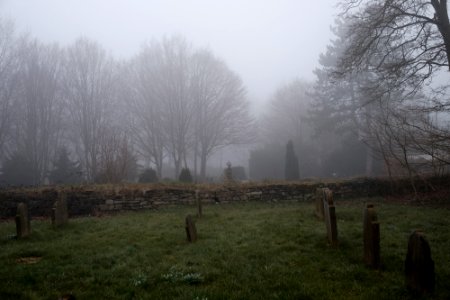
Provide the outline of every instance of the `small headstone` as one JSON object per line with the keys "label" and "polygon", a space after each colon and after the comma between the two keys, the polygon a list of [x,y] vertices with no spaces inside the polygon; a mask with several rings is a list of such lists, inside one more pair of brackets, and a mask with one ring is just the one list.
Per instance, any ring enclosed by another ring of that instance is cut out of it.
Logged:
{"label": "small headstone", "polygon": [[199,195],[199,190],[195,190],[195,197],[197,205],[198,211],[198,217],[202,217],[202,204],[201,199]]}
{"label": "small headstone", "polygon": [[323,202],[324,192],[323,188],[318,188],[316,189],[315,198],[315,215],[321,220],[325,219],[324,218],[324,209]]}
{"label": "small headstone", "polygon": [[428,241],[427,241],[424,233],[420,230],[416,230],[410,235],[408,243],[408,250],[405,262],[405,276],[407,289],[418,295],[429,294],[434,292],[435,279],[434,262],[431,257],[431,250]]}
{"label": "small headstone", "polygon": [[333,203],[332,191],[328,189],[325,189],[324,192],[325,196],[323,201],[324,209],[324,215],[327,232],[327,234],[328,240],[331,246],[336,247],[338,246],[338,242],[337,238],[338,234],[337,229],[337,224],[336,220],[335,207]]}
{"label": "small headstone", "polygon": [[232,172],[232,166],[231,162],[227,162],[227,167],[224,171],[224,179],[225,183],[229,184],[234,183]]}
{"label": "small headstone", "polygon": [[59,300],[76,300],[75,296],[71,294],[66,294],[62,295],[62,296],[57,299]]}
{"label": "small headstone", "polygon": [[28,213],[28,209],[26,204],[22,202],[18,204],[16,217],[15,218],[16,226],[17,238],[23,238],[29,235],[30,235],[31,231],[30,220]]}
{"label": "small headstone", "polygon": [[363,231],[364,253],[364,260],[367,265],[373,268],[378,269],[380,266],[380,225],[377,221],[377,216],[373,204],[368,204],[364,210],[363,221]]}
{"label": "small headstone", "polygon": [[330,205],[334,205],[333,194],[333,192],[328,188],[324,188],[323,191],[325,199],[324,200]]}
{"label": "small headstone", "polygon": [[60,193],[57,201],[56,201],[52,210],[52,224],[56,227],[58,227],[68,223],[68,209],[67,205],[66,194],[64,193]]}
{"label": "small headstone", "polygon": [[185,220],[185,227],[188,241],[191,242],[195,242],[197,239],[197,233],[196,229],[195,224],[191,216],[192,215],[188,215]]}

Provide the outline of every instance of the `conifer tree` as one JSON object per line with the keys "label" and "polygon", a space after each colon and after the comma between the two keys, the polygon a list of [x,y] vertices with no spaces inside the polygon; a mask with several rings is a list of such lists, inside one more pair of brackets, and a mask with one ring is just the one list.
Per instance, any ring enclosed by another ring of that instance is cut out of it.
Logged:
{"label": "conifer tree", "polygon": [[50,182],[56,184],[80,183],[82,179],[81,176],[81,168],[77,162],[72,162],[69,157],[70,155],[67,149],[64,147],[59,150],[57,159],[54,163],[54,169],[50,172],[49,177]]}

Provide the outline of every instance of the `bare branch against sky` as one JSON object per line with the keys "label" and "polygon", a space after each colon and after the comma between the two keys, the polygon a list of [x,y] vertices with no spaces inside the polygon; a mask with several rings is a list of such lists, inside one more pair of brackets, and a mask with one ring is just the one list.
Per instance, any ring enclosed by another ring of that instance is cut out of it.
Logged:
{"label": "bare branch against sky", "polygon": [[329,28],[336,13],[336,1],[331,0],[311,1],[287,0],[222,0],[218,1],[204,0],[166,0],[154,1],[132,0],[40,0],[34,1],[14,0],[2,0],[0,4],[0,16],[12,19],[20,32],[29,32],[37,38],[45,42],[58,42],[66,46],[82,35],[97,41],[116,57],[128,58],[138,52],[143,42],[167,35],[180,34],[197,47],[207,47],[226,61],[232,70],[241,75],[253,103],[259,104],[270,96],[278,86],[285,84],[295,78],[312,79],[312,70],[316,67],[319,53],[323,52],[331,36]]}

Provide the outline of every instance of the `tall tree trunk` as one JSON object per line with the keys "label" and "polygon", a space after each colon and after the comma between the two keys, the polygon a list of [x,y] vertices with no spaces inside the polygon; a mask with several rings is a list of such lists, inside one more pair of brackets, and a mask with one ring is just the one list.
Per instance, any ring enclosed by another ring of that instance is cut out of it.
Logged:
{"label": "tall tree trunk", "polygon": [[435,17],[437,22],[437,26],[443,38],[446,49],[447,61],[449,65],[449,71],[450,69],[450,25],[448,13],[447,8],[447,0],[430,0],[433,6],[435,11]]}
{"label": "tall tree trunk", "polygon": [[200,160],[201,158],[200,167],[200,178],[201,182],[205,182],[206,180],[206,169],[207,157],[206,153],[203,153],[202,151],[201,155]]}
{"label": "tall tree trunk", "polygon": [[370,146],[366,146],[366,167],[365,172],[367,177],[369,177],[373,175],[373,151],[371,147]]}

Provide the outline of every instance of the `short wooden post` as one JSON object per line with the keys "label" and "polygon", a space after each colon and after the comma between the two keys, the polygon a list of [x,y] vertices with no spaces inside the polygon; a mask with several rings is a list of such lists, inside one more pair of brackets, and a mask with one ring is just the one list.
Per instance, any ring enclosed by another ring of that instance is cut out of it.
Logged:
{"label": "short wooden post", "polygon": [[324,209],[323,202],[324,192],[323,188],[318,188],[316,189],[315,198],[315,215],[321,220],[325,219],[324,218]]}
{"label": "short wooden post", "polygon": [[333,198],[332,191],[327,188],[323,190],[325,196],[323,200],[325,221],[327,232],[328,240],[331,246],[336,247],[338,246],[338,238],[337,223],[334,203],[333,202]]}
{"label": "short wooden post", "polygon": [[197,232],[195,224],[191,216],[192,215],[187,215],[185,221],[185,227],[187,236],[187,240],[192,243],[193,241],[194,243],[197,239]]}
{"label": "short wooden post", "polygon": [[197,205],[198,211],[197,215],[199,216],[197,217],[202,217],[202,202],[199,194],[199,190],[195,190],[195,197]]}
{"label": "short wooden post", "polygon": [[380,225],[377,221],[377,216],[373,205],[368,203],[364,210],[363,219],[363,232],[364,254],[364,260],[367,265],[373,268],[378,269],[380,266]]}
{"label": "short wooden post", "polygon": [[22,202],[18,204],[16,218],[15,216],[16,228],[17,238],[23,238],[31,234],[31,227],[30,220],[28,212],[28,208],[26,204]]}

